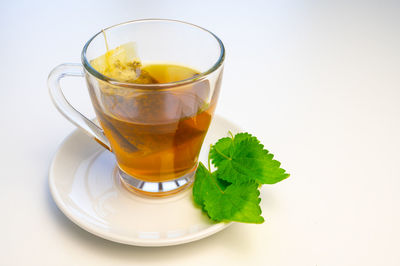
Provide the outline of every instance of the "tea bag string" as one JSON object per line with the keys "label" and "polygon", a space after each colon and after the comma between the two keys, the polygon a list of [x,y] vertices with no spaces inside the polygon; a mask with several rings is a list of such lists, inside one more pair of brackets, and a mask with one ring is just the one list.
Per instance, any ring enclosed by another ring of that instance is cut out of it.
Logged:
{"label": "tea bag string", "polygon": [[109,48],[106,34],[103,28],[102,30],[101,30],[104,37],[106,49],[106,52],[110,51],[109,50]]}

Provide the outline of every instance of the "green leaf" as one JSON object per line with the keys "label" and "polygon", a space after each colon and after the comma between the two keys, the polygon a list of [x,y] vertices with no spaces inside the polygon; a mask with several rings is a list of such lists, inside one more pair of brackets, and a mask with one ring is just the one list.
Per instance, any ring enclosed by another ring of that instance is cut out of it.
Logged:
{"label": "green leaf", "polygon": [[274,184],[290,176],[280,166],[280,162],[273,160],[273,155],[267,151],[257,138],[247,133],[240,133],[231,138],[222,138],[210,149],[210,157],[212,162],[218,169],[218,177],[231,183],[237,184],[241,184],[253,181],[257,182],[259,184]]}
{"label": "green leaf", "polygon": [[201,207],[209,216],[212,220],[219,221],[233,221],[251,223],[261,223],[265,221],[261,215],[261,209],[259,206],[260,201],[258,187],[257,183],[245,184],[230,184],[226,181],[218,180],[217,175],[215,173],[210,173],[201,162],[196,173],[196,177],[193,189],[193,195],[195,203]]}
{"label": "green leaf", "polygon": [[273,155],[267,151],[257,138],[247,133],[240,133],[233,136],[220,139],[216,144],[212,146],[209,155],[208,168],[210,168],[210,160],[216,166],[217,170],[213,172],[200,163],[197,170],[193,190],[193,195],[194,201],[213,221],[233,221],[249,223],[263,223],[264,219],[261,215],[261,209],[259,205],[261,200],[259,197],[260,193],[258,189],[261,184],[272,184],[281,181],[289,176],[284,169],[280,168],[280,163],[273,159]]}
{"label": "green leaf", "polygon": [[259,205],[261,200],[259,197],[260,193],[258,190],[258,185],[255,183],[251,184],[239,184],[241,185],[232,184],[223,192],[219,191],[216,193],[210,193],[205,202],[205,209],[213,220],[220,221],[234,221],[248,223],[263,223],[264,219],[261,215],[261,209]]}
{"label": "green leaf", "polygon": [[207,176],[211,174],[210,173],[202,163],[200,162],[196,172],[195,179],[193,187],[193,198],[195,203],[199,206],[203,208],[204,206],[204,198],[207,197],[208,191],[209,182],[207,182]]}

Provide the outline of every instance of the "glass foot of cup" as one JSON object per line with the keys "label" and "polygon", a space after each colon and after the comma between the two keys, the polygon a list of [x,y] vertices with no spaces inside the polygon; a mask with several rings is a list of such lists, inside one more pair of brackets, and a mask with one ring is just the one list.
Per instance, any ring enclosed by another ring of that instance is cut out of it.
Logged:
{"label": "glass foot of cup", "polygon": [[191,187],[193,183],[195,174],[197,168],[196,166],[193,170],[181,177],[176,179],[162,182],[152,182],[140,180],[133,177],[127,174],[118,168],[118,174],[123,185],[129,190],[136,193],[152,197],[160,197],[172,195]]}

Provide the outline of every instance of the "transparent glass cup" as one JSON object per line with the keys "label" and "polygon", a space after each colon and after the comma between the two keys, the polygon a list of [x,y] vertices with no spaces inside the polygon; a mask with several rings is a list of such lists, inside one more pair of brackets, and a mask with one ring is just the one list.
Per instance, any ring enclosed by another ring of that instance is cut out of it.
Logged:
{"label": "transparent glass cup", "polygon": [[[51,97],[56,107],[65,117],[92,137],[100,144],[115,154],[120,179],[129,190],[150,196],[161,196],[170,195],[189,187],[193,181],[198,162],[198,156],[205,136],[213,116],[218,98],[221,83],[225,53],[223,44],[219,38],[209,31],[195,25],[180,21],[159,19],[149,19],[132,21],[116,25],[103,30],[94,35],[85,45],[82,52],[82,64],[62,64],[54,68],[48,79],[48,85]],[[160,63],[186,66],[196,70],[200,73],[187,79],[167,83],[149,84],[140,84],[123,82],[106,76],[97,71],[89,62],[106,53],[108,48],[112,49],[128,42],[135,42],[138,49],[138,55],[143,64]],[[80,113],[68,103],[62,92],[59,80],[69,76],[85,76],[89,93],[100,127]]]}

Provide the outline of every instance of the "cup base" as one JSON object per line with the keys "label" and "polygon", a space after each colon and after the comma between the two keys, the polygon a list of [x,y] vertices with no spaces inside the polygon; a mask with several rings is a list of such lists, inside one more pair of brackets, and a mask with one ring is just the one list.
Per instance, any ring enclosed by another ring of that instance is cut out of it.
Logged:
{"label": "cup base", "polygon": [[164,197],[173,195],[177,193],[185,190],[191,187],[193,183],[197,166],[197,164],[190,172],[176,179],[160,182],[154,182],[144,181],[131,176],[125,173],[125,172],[118,168],[118,175],[122,183],[126,189],[137,194],[152,197]]}

